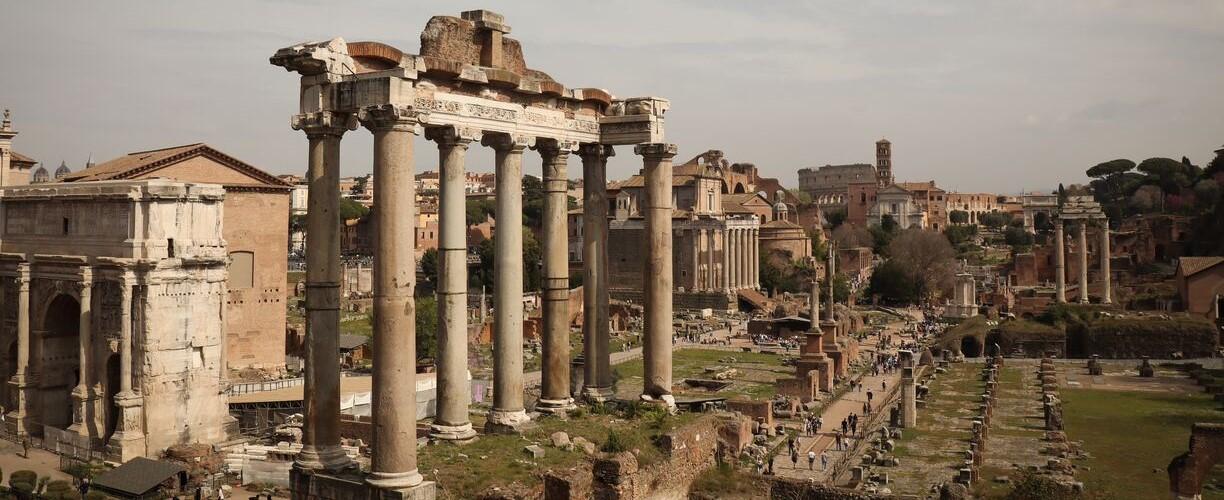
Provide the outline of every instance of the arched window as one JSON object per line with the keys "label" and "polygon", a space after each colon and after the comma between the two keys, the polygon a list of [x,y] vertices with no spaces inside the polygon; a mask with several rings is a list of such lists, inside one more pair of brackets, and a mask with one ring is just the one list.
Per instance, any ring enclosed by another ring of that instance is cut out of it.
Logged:
{"label": "arched window", "polygon": [[230,289],[244,289],[253,287],[253,279],[254,257],[253,252],[245,251],[237,251],[230,254],[228,285]]}

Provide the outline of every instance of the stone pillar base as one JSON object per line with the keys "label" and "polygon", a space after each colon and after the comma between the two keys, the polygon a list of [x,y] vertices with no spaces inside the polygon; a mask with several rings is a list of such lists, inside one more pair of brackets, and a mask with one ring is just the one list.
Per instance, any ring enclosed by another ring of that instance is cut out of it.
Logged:
{"label": "stone pillar base", "polygon": [[380,490],[387,491],[410,491],[423,483],[423,477],[418,470],[414,470],[407,472],[394,473],[382,472],[371,472],[366,478],[366,483]]}
{"label": "stone pillar base", "polygon": [[340,445],[321,446],[315,445],[307,445],[296,455],[294,463],[294,469],[302,469],[312,471],[322,471],[337,472],[357,467]]}
{"label": "stone pillar base", "polygon": [[413,486],[401,488],[384,488],[369,483],[370,479],[358,473],[329,474],[295,468],[290,471],[290,491],[292,500],[434,500],[438,497],[436,483],[429,481],[422,481]]}
{"label": "stone pillar base", "polygon": [[492,434],[517,434],[521,433],[525,425],[530,422],[530,419],[524,410],[504,410],[494,409],[490,411],[485,427],[485,432]]}
{"label": "stone pillar base", "polygon": [[656,397],[646,394],[642,394],[640,397],[641,401],[646,403],[659,405],[667,409],[671,413],[675,413],[677,409],[674,397],[672,394],[664,394]]}
{"label": "stone pillar base", "polygon": [[573,398],[557,399],[546,399],[542,398],[537,401],[535,410],[544,413],[564,416],[568,411],[576,408]]}
{"label": "stone pillar base", "polygon": [[605,403],[613,400],[615,396],[614,392],[611,387],[600,387],[584,386],[582,392],[583,399],[588,403]]}
{"label": "stone pillar base", "polygon": [[133,392],[122,392],[115,396],[115,403],[119,408],[118,425],[107,446],[109,455],[117,458],[120,463],[124,463],[134,458],[146,455],[146,437],[142,427],[143,400],[142,396]]}
{"label": "stone pillar base", "polygon": [[34,381],[32,377],[27,377],[21,374],[16,374],[8,382],[11,392],[15,397],[15,407],[5,415],[4,424],[7,432],[17,436],[23,436],[29,433],[30,421],[30,415],[26,408],[30,400],[30,394],[34,389]]}
{"label": "stone pillar base", "polygon": [[434,440],[446,441],[464,443],[475,440],[477,435],[471,423],[469,422],[459,425],[453,426],[435,423],[431,425],[429,437]]}
{"label": "stone pillar base", "polygon": [[826,345],[824,350],[830,361],[831,368],[834,380],[839,381],[845,378],[847,369],[846,357],[837,344]]}
{"label": "stone pillar base", "polygon": [[89,429],[85,422],[91,402],[87,388],[82,385],[78,385],[72,392],[72,398],[74,402],[74,407],[73,423],[69,426],[67,430],[82,436],[89,437]]}

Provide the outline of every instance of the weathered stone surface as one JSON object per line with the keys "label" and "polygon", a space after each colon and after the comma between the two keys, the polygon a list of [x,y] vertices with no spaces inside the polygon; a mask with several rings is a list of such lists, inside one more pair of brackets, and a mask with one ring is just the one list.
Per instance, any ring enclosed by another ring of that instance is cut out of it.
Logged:
{"label": "weathered stone surface", "polygon": [[538,445],[533,444],[528,446],[524,447],[524,452],[528,455],[535,459],[539,459],[544,458],[545,454],[544,448]]}

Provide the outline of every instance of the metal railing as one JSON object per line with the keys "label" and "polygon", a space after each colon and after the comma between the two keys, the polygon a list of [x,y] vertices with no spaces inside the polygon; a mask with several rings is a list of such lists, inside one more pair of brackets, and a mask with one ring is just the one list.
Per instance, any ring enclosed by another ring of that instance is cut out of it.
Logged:
{"label": "metal railing", "polygon": [[286,388],[300,386],[304,384],[304,378],[300,377],[274,380],[254,382],[234,383],[225,389],[225,395],[230,396],[258,392],[271,391]]}

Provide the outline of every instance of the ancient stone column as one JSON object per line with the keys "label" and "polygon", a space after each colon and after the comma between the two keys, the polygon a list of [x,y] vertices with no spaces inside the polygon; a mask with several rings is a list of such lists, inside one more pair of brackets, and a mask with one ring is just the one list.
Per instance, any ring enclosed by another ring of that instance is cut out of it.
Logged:
{"label": "ancient stone column", "polygon": [[916,424],[916,383],[913,367],[906,367],[902,369],[901,392],[901,408],[902,418],[901,427],[906,428],[913,428]]}
{"label": "ancient stone column", "polygon": [[17,353],[15,374],[9,382],[11,391],[15,398],[14,409],[6,415],[6,426],[18,436],[22,436],[29,432],[29,411],[35,383],[30,373],[29,364],[31,346],[30,331],[30,294],[31,268],[28,262],[17,263],[17,275],[16,279],[18,287],[17,306]]}
{"label": "ancient stone column", "polygon": [[416,418],[415,276],[415,195],[413,142],[420,122],[419,111],[407,107],[386,104],[362,108],[359,113],[360,122],[373,133],[373,160],[375,220],[373,271],[373,309],[372,444],[370,473],[365,480],[370,484],[385,489],[403,489],[419,485],[424,480],[417,467]]}
{"label": "ancient stone column", "polygon": [[590,402],[604,402],[613,398],[610,362],[610,339],[607,254],[608,231],[608,205],[606,183],[606,163],[608,158],[614,155],[613,146],[599,144],[582,144],[579,149],[583,164],[583,274],[583,298],[584,378],[583,397]]}
{"label": "ancient stone column", "polygon": [[712,292],[717,289],[716,279],[714,253],[714,229],[702,230],[702,243],[705,248],[706,266],[704,290]]}
{"label": "ancient stone column", "polygon": [[730,264],[731,268],[731,272],[730,285],[733,291],[741,287],[742,271],[742,255],[740,231],[733,228],[729,230],[730,240],[728,244],[731,260]]}
{"label": "ancient stone column", "polygon": [[635,146],[635,153],[643,156],[646,189],[645,220],[647,246],[645,271],[644,378],[643,399],[650,401],[660,401],[674,409],[674,399],[671,394],[672,378],[672,339],[673,305],[672,301],[673,285],[672,252],[672,159],[678,150],[674,144],[662,143],[648,143]]}
{"label": "ancient stone column", "polygon": [[1079,224],[1078,250],[1080,259],[1079,300],[1080,304],[1087,304],[1089,301],[1088,286],[1088,254],[1086,229],[1087,223],[1087,219],[1082,219]]}
{"label": "ancient stone column", "polygon": [[471,386],[468,379],[467,267],[466,230],[465,155],[470,143],[479,135],[476,131],[451,127],[427,129],[426,136],[438,143],[440,159],[439,214],[438,325],[437,410],[430,434],[433,439],[465,441],[476,436],[469,417],[469,405],[471,401]]}
{"label": "ancient stone column", "polygon": [[118,453],[121,462],[145,454],[142,410],[143,396],[133,388],[134,381],[132,373],[133,357],[133,318],[132,311],[134,287],[134,278],[127,273],[121,278],[120,341],[119,347],[120,363],[120,390],[115,396],[114,401],[119,410],[116,428],[109,445]]}
{"label": "ancient stone column", "polygon": [[730,240],[730,231],[725,228],[718,232],[722,235],[721,270],[720,284],[724,292],[730,292],[732,288],[731,283],[731,263]]}
{"label": "ancient stone column", "polygon": [[691,245],[687,245],[691,250],[691,270],[690,279],[686,285],[691,293],[699,291],[701,284],[699,276],[700,274],[700,243],[701,239],[700,230],[695,229],[691,229],[686,232]]}
{"label": "ancient stone column", "polygon": [[1111,293],[1111,244],[1109,232],[1109,223],[1108,219],[1102,219],[1100,251],[1101,261],[1101,304],[1112,304]]}
{"label": "ancient stone column", "polygon": [[91,401],[90,390],[91,386],[89,376],[93,369],[91,355],[92,333],[92,297],[93,275],[91,267],[82,268],[80,287],[79,332],[79,380],[72,392],[74,407],[73,423],[68,430],[77,433],[82,436],[89,436],[89,427],[86,422],[88,414],[88,407]]}
{"label": "ancient stone column", "polygon": [[536,147],[543,160],[543,182],[545,194],[545,202],[542,225],[544,262],[543,305],[543,349],[541,394],[536,407],[539,412],[562,413],[574,407],[570,392],[570,360],[569,312],[568,227],[567,222],[568,200],[568,185],[567,162],[573,144],[555,140],[539,140]]}
{"label": "ancient stone column", "polygon": [[486,134],[481,143],[495,149],[496,177],[496,209],[498,230],[495,235],[495,269],[494,380],[494,401],[486,425],[486,432],[518,432],[522,424],[528,421],[523,402],[523,293],[522,152],[529,145],[530,137],[504,134]]}
{"label": "ancient stone column", "polygon": [[1066,303],[1065,276],[1065,257],[1064,226],[1062,218],[1055,218],[1055,281],[1056,303]]}
{"label": "ancient stone column", "polygon": [[760,256],[760,229],[752,229],[752,237],[748,241],[748,250],[752,251],[752,256],[748,262],[753,271],[749,273],[749,282],[752,282],[752,288],[761,288],[760,275],[760,269],[761,265]]}
{"label": "ancient stone column", "polygon": [[339,421],[340,407],[340,375],[338,341],[340,317],[340,284],[341,280],[339,198],[340,141],[344,131],[356,129],[357,121],[351,114],[323,111],[296,115],[292,122],[293,129],[305,131],[309,144],[307,180],[309,188],[308,198],[306,256],[306,294],[305,301],[307,334],[305,359],[303,448],[295,460],[295,468],[336,471],[350,467],[352,463],[340,445]]}

